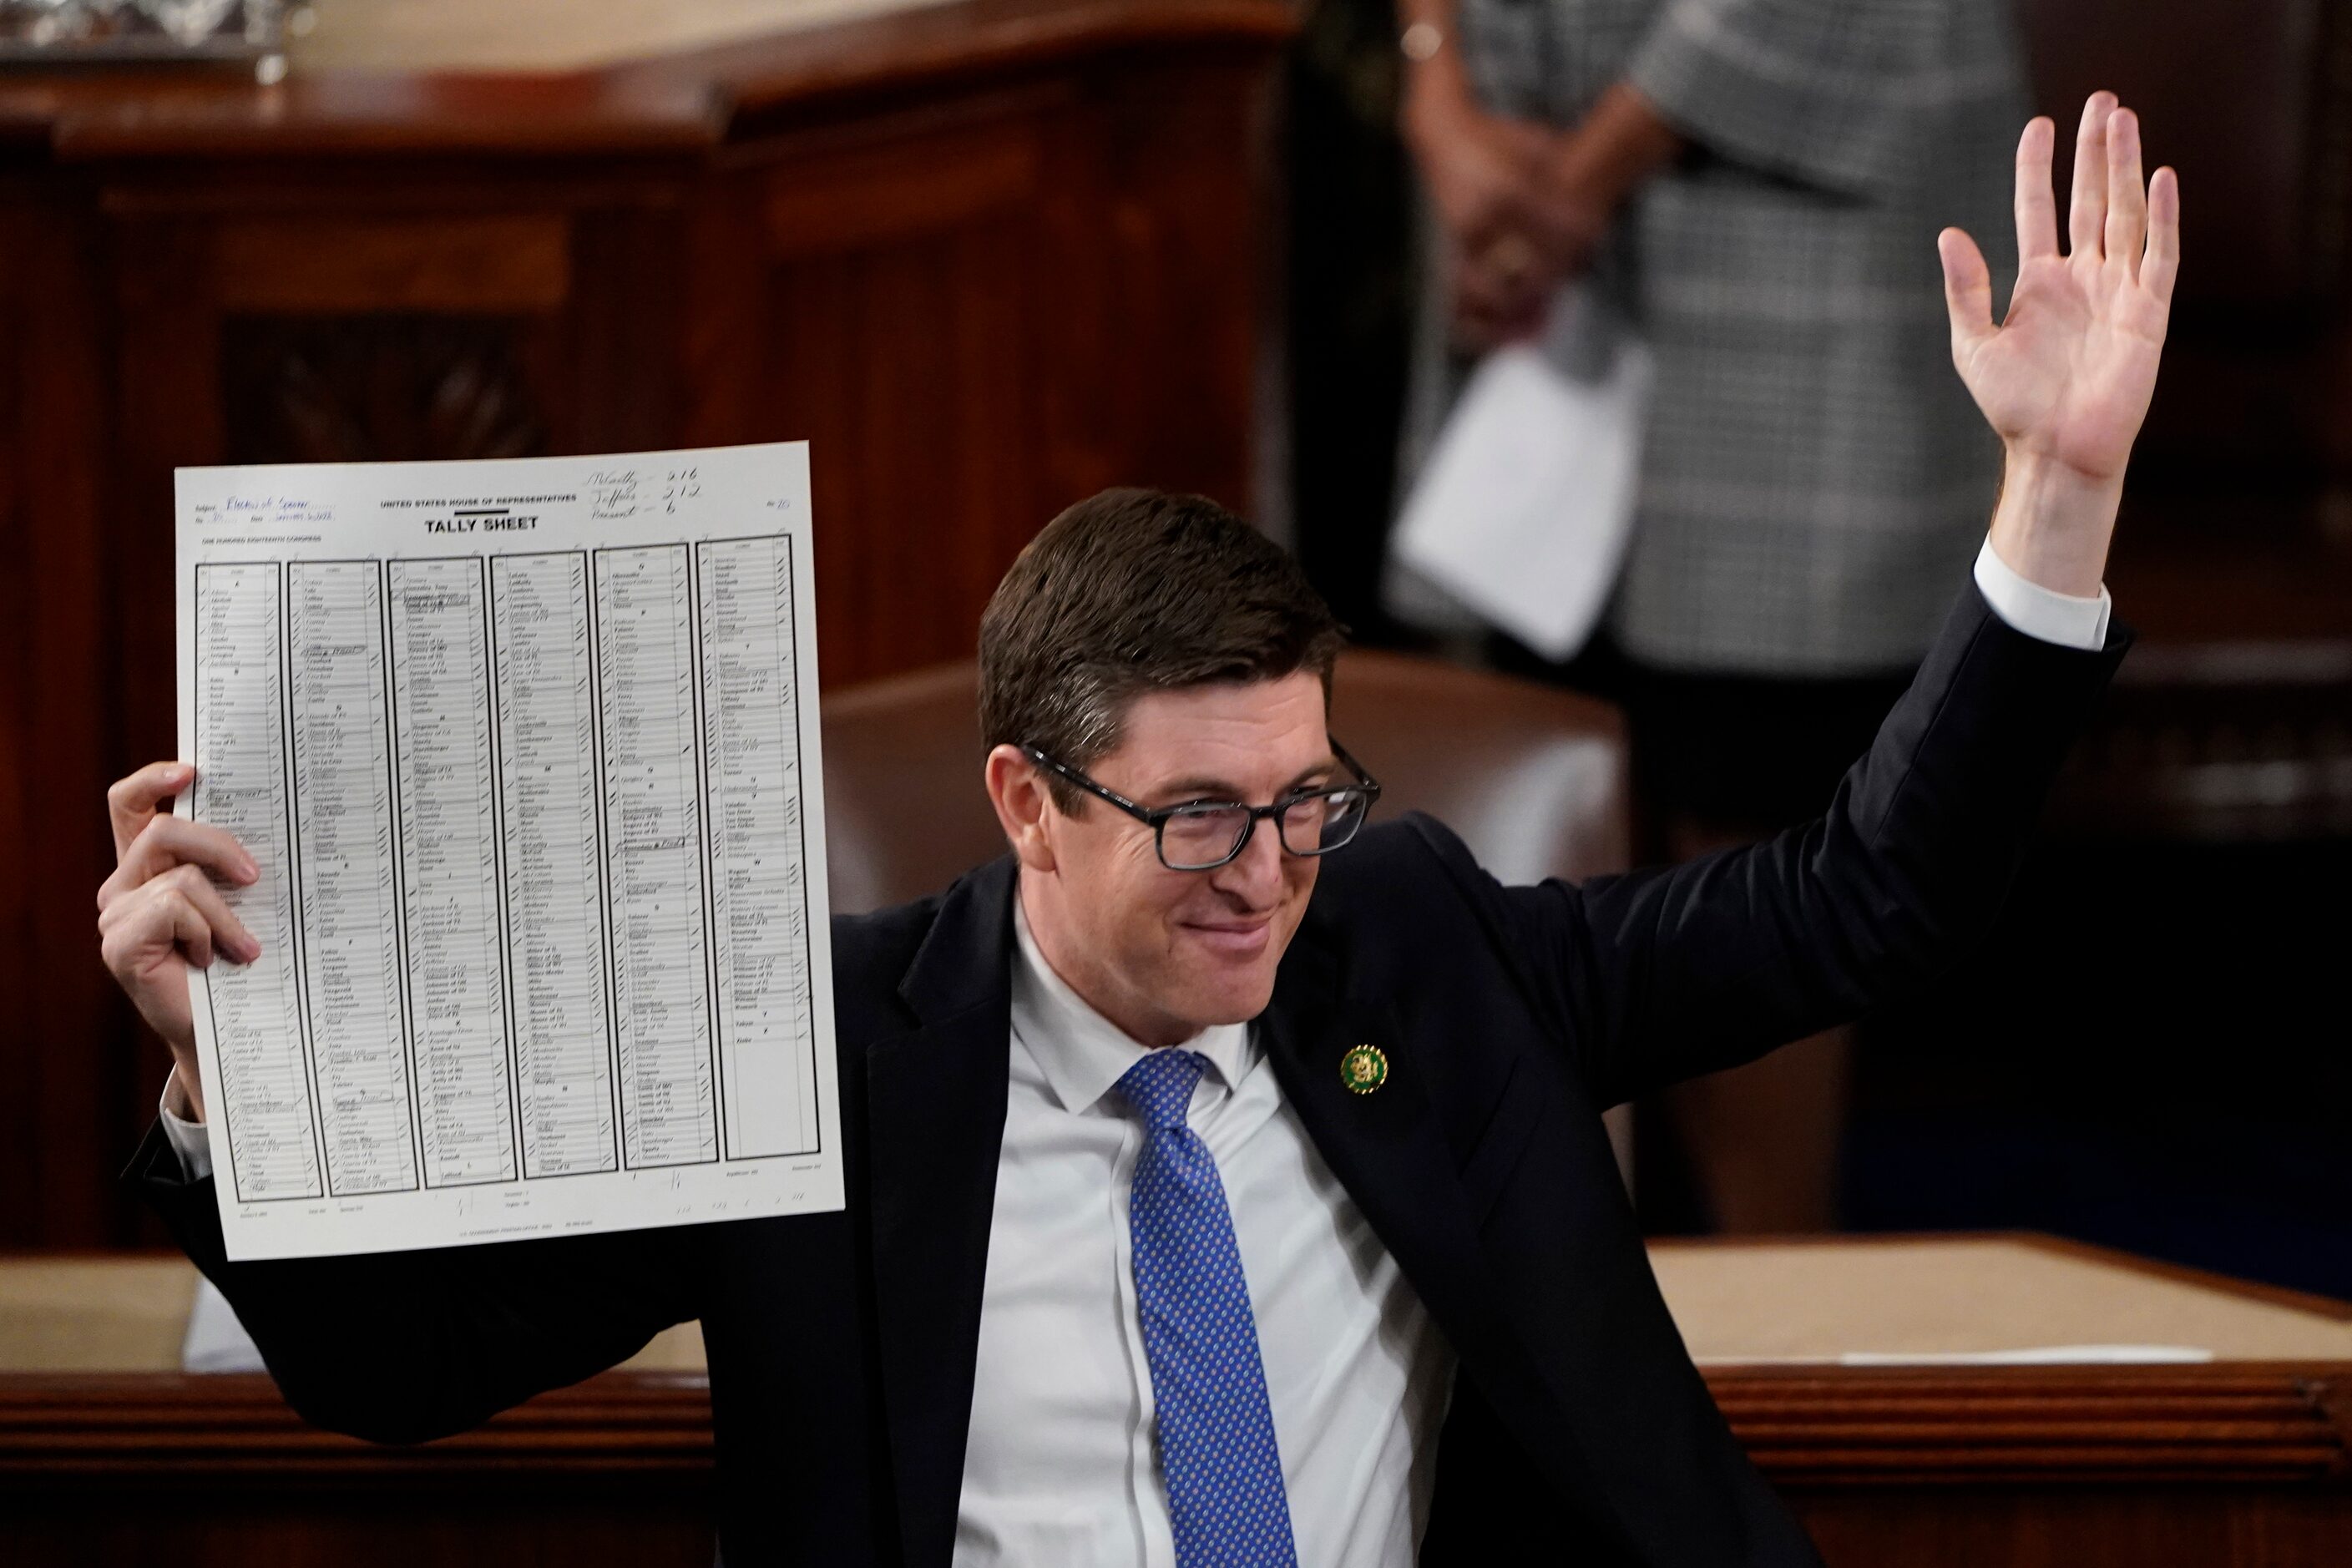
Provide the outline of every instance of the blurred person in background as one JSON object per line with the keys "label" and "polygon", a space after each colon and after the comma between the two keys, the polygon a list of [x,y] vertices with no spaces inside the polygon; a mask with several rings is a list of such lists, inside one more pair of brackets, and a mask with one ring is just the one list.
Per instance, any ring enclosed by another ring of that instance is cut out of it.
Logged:
{"label": "blurred person in background", "polygon": [[[1431,437],[1471,355],[1539,332],[1556,290],[1580,278],[1624,310],[1651,348],[1656,366],[1631,543],[1603,630],[1583,656],[1549,672],[1620,701],[1628,712],[1648,851],[1683,859],[1787,827],[1826,795],[1903,689],[1984,533],[1998,485],[1998,452],[1971,410],[1937,313],[1939,226],[2004,235],[2011,130],[2028,111],[2011,22],[2001,0],[1401,0],[1403,134],[1424,185],[1436,255],[1407,417],[1407,453]],[[1836,1152],[1852,1046],[1843,1028],[1801,1043],[1742,1069],[1680,1086],[1669,1102],[1705,1217],[1726,1232],[1805,1231],[1834,1226]],[[1990,255],[2001,291],[2013,258]]]}

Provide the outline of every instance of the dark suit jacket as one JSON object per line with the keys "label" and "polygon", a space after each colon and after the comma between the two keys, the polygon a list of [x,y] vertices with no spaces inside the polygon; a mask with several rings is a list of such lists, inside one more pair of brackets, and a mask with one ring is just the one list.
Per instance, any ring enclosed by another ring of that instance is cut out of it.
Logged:
{"label": "dark suit jacket", "polygon": [[[1759,847],[1578,886],[1500,887],[1442,825],[1419,816],[1375,828],[1328,862],[1259,1026],[1285,1094],[1460,1355],[1423,1562],[1790,1565],[1817,1561],[1807,1540],[1731,1440],[1664,1306],[1600,1121],[1601,1109],[1670,1081],[1742,1061],[1840,1020],[1947,965],[1993,915],[2065,746],[2124,650],[2065,651],[2005,627],[1971,590],[1824,818]],[[454,1433],[534,1394],[611,1366],[669,1324],[699,1317],[708,1345],[720,1482],[720,1539],[730,1568],[783,1563],[946,1564],[957,1512],[1007,1082],[1013,869],[1002,860],[923,902],[835,925],[835,977],[848,1208],[837,1214],[379,1256],[236,1264],[225,1260],[211,1181],[188,1183],[154,1131],[132,1168],[194,1259],[233,1301],[294,1408],[320,1425],[395,1443]],[[1392,1066],[1377,1093],[1348,1092],[1339,1058],[1360,1041],[1381,1047]]]}

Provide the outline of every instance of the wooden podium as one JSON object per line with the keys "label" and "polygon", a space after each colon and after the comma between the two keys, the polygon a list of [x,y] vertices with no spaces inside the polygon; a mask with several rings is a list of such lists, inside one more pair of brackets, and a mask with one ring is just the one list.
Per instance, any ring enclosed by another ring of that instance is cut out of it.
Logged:
{"label": "wooden podium", "polygon": [[[2335,1568],[2352,1562],[2352,1306],[2252,1287],[2042,1237],[1968,1237],[1656,1245],[1653,1254],[1665,1295],[1735,1431],[1806,1521],[1832,1565]],[[707,1567],[711,1559],[709,1405],[693,1329],[672,1331],[625,1367],[532,1402],[470,1435],[415,1449],[379,1448],[305,1427],[258,1375],[184,1375],[174,1369],[195,1277],[184,1261],[162,1258],[0,1262],[0,1560],[26,1568],[70,1563],[435,1565],[552,1561]],[[2210,1362],[2173,1364],[1892,1364],[1902,1358],[1991,1356],[2117,1343],[2210,1352]]]}
{"label": "wooden podium", "polygon": [[[1837,1238],[1775,1243],[1654,1243],[1653,1262],[1685,1338],[1738,1437],[1798,1511],[1832,1565],[1902,1564],[1906,1568],[2049,1564],[2053,1568],[2352,1563],[2352,1305],[2252,1285],[2044,1237]],[[2210,1352],[2199,1363],[2025,1363],[2019,1352],[2120,1346]]]}
{"label": "wooden podium", "polygon": [[981,607],[1019,548],[1058,510],[1109,484],[1153,485],[1250,506],[1273,249],[1273,86],[1294,15],[1283,0],[332,0],[280,84],[180,70],[0,73],[0,991],[16,999],[0,1035],[0,1191],[29,1196],[0,1205],[0,1247],[96,1249],[165,1240],[110,1173],[150,1119],[164,1067],[99,964],[89,900],[113,865],[100,802],[110,781],[173,750],[173,469],[176,465],[485,458],[810,440],[819,645],[827,687],[971,656]]}

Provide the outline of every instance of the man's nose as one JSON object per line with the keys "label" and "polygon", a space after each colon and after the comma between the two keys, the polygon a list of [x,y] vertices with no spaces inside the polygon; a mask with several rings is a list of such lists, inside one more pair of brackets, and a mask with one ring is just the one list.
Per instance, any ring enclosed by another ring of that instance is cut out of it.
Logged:
{"label": "man's nose", "polygon": [[1259,820],[1239,856],[1213,873],[1213,883],[1219,890],[1244,902],[1251,909],[1267,908],[1279,900],[1285,870],[1281,863],[1285,853],[1276,820],[1269,818]]}

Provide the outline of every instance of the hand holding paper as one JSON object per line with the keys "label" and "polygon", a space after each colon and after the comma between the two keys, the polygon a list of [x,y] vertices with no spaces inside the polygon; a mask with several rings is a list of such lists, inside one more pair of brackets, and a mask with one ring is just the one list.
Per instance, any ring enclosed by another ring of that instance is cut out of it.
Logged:
{"label": "hand holding paper", "polygon": [[181,470],[178,571],[182,747],[191,763],[157,763],[122,782],[110,797],[121,863],[100,895],[108,963],[167,1043],[204,1119],[232,1259],[406,1248],[838,1208],[842,1193],[818,746],[805,447],[784,446],[602,458]]}

